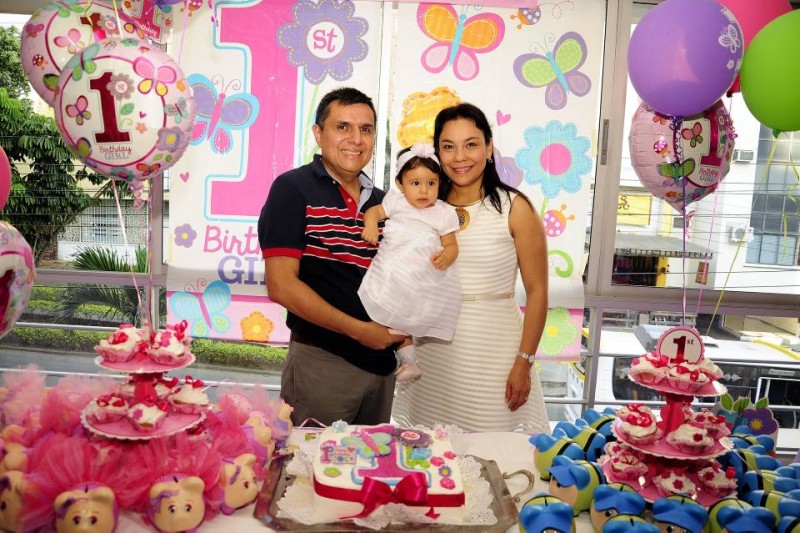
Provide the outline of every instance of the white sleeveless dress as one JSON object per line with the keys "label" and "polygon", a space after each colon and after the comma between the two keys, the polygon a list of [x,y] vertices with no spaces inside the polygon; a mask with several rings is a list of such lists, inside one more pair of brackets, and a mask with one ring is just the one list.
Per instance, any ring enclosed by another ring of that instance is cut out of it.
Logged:
{"label": "white sleeveless dress", "polygon": [[459,227],[458,218],[454,209],[440,200],[428,208],[421,209],[411,206],[400,192],[392,191],[385,196],[382,204],[387,217],[379,250],[361,283],[358,294],[366,311],[372,320],[415,337],[429,337],[449,341],[453,337],[461,304],[461,297],[457,261],[445,270],[438,270],[430,260],[442,250],[441,236],[456,232]]}
{"label": "white sleeveless dress", "polygon": [[464,430],[485,432],[522,430],[532,432],[549,432],[548,418],[538,374],[534,366],[531,370],[531,390],[527,402],[514,413],[509,410],[504,398],[508,374],[515,360],[522,334],[522,315],[514,296],[518,267],[515,245],[509,230],[508,219],[512,199],[501,191],[502,213],[498,213],[488,201],[466,208],[470,216],[469,226],[457,233],[459,248],[458,260],[463,299],[455,335],[451,343],[426,342],[417,344],[416,351],[423,377],[414,383],[399,385],[392,415],[399,424],[432,426],[437,423],[454,424]]}

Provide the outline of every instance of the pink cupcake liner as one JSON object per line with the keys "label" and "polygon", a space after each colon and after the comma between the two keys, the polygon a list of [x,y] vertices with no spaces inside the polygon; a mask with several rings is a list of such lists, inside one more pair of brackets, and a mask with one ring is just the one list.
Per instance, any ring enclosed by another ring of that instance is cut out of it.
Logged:
{"label": "pink cupcake liner", "polygon": [[679,379],[669,376],[667,376],[667,380],[670,385],[676,389],[681,391],[692,392],[698,391],[700,389],[706,384],[692,381],[688,381]]}
{"label": "pink cupcake liner", "polygon": [[94,350],[106,361],[116,363],[121,363],[129,361],[135,357],[138,352],[138,347],[134,347],[131,351],[125,352],[103,348],[99,346],[95,346]]}
{"label": "pink cupcake liner", "polygon": [[185,414],[199,414],[208,410],[209,405],[204,405],[175,402],[171,397],[167,399],[174,411]]}
{"label": "pink cupcake liner", "polygon": [[659,374],[648,371],[634,371],[632,368],[629,374],[634,381],[641,384],[652,385],[660,383],[666,377],[662,374]]}
{"label": "pink cupcake liner", "polygon": [[152,425],[150,426],[144,425],[139,422],[129,418],[130,422],[136,430],[145,433],[151,433],[157,431],[163,424],[167,416],[163,416]]}
{"label": "pink cupcake liner", "polygon": [[108,410],[100,410],[87,414],[87,419],[90,423],[99,424],[104,424],[118,421],[126,417],[126,411],[118,411],[116,412]]}
{"label": "pink cupcake liner", "polygon": [[147,354],[155,363],[171,366],[178,365],[186,361],[189,356],[188,350],[184,352],[181,356],[177,356],[173,353],[167,351],[148,349]]}

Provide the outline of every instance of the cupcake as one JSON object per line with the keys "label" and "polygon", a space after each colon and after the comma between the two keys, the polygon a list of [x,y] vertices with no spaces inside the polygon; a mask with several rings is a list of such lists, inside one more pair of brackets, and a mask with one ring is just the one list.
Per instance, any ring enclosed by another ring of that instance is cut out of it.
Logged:
{"label": "cupcake", "polygon": [[706,357],[699,361],[697,365],[699,370],[708,376],[710,380],[715,381],[721,379],[724,375],[723,371],[710,359]]}
{"label": "cupcake", "polygon": [[155,391],[159,399],[166,398],[175,391],[178,385],[179,381],[177,377],[174,377],[170,379],[166,379],[162,377],[154,384]]}
{"label": "cupcake", "polygon": [[729,467],[723,470],[719,463],[714,462],[711,466],[700,469],[697,474],[700,489],[704,492],[714,497],[723,498],[731,495],[736,491],[737,487],[736,473],[734,467]]}
{"label": "cupcake", "polygon": [[699,412],[693,413],[691,420],[695,425],[699,425],[706,429],[707,433],[712,439],[717,440],[723,437],[727,437],[732,433],[729,425],[726,421],[724,416],[716,415],[704,407]]}
{"label": "cupcake", "polygon": [[190,338],[185,335],[186,323],[185,321],[177,325],[172,326],[168,325],[166,330],[159,331],[152,336],[152,342],[146,351],[149,357],[154,361],[160,364],[171,366],[175,366],[181,364],[186,361],[190,354],[189,347]]}
{"label": "cupcake", "polygon": [[118,384],[113,388],[113,393],[118,395],[125,399],[130,401],[134,398],[135,386],[135,379],[132,377],[126,381]]}
{"label": "cupcake", "polygon": [[707,430],[703,427],[693,422],[685,423],[666,435],[666,441],[670,446],[688,454],[701,454],[707,451],[713,446],[715,441],[708,434]]}
{"label": "cupcake", "polygon": [[699,370],[698,366],[685,363],[682,363],[670,369],[667,373],[666,379],[674,389],[687,392],[695,392],[704,386],[710,381],[707,375]]}
{"label": "cupcake", "polygon": [[166,405],[163,404],[145,403],[140,402],[133,405],[129,408],[127,413],[128,419],[137,430],[143,432],[148,433],[156,431],[164,423],[166,416]]}
{"label": "cupcake", "polygon": [[678,468],[668,469],[663,470],[661,473],[653,478],[653,482],[659,494],[665,497],[676,495],[683,495],[693,497],[697,491],[696,485],[685,475],[683,469]]}
{"label": "cupcake", "polygon": [[184,385],[171,394],[168,398],[170,404],[176,412],[188,414],[193,414],[203,412],[209,408],[210,404],[210,400],[202,388],[206,385],[200,380],[194,380],[190,376],[186,376]]}
{"label": "cupcake", "polygon": [[648,467],[632,449],[624,444],[617,442],[606,443],[604,450],[615,478],[619,480],[636,480],[648,472]]}
{"label": "cupcake", "polygon": [[126,416],[128,411],[128,406],[126,400],[121,396],[112,393],[103,395],[91,401],[86,407],[84,411],[87,421],[96,424],[103,424],[120,420]]}
{"label": "cupcake", "polygon": [[618,411],[618,418],[620,422],[617,427],[623,439],[634,445],[640,445],[652,443],[660,437],[655,418],[651,410],[647,407],[640,404],[630,404]]}
{"label": "cupcake", "polygon": [[139,329],[130,324],[122,324],[119,329],[100,342],[94,349],[105,361],[116,363],[126,362],[130,360],[140,352],[143,338]]}
{"label": "cupcake", "polygon": [[635,382],[643,384],[658,384],[665,378],[667,370],[666,365],[658,367],[659,361],[644,356],[633,359],[630,369],[629,374]]}

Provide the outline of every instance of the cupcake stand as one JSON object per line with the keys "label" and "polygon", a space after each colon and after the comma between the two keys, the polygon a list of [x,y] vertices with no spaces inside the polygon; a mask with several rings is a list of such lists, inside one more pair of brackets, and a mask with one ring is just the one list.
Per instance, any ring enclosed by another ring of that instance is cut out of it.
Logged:
{"label": "cupcake stand", "polygon": [[[97,356],[95,363],[102,368],[125,373],[131,375],[134,387],[133,398],[129,403],[145,400],[163,402],[166,409],[166,415],[160,426],[153,430],[145,432],[135,428],[127,417],[111,422],[99,423],[87,417],[87,408],[83,412],[81,418],[84,427],[94,434],[111,439],[138,440],[146,440],[168,436],[188,430],[200,424],[205,417],[205,412],[188,414],[175,411],[166,401],[166,396],[159,399],[156,390],[156,385],[165,377],[165,373],[190,366],[196,361],[194,355],[187,351],[182,361],[174,365],[161,364],[150,358],[143,350],[126,362],[112,362]],[[187,375],[187,381],[191,379]]]}
{"label": "cupcake stand", "polygon": [[[725,453],[733,447],[728,437],[715,438],[713,445],[697,453],[686,452],[667,443],[667,435],[683,424],[693,397],[711,397],[725,394],[726,388],[713,378],[697,390],[689,392],[673,386],[665,379],[655,385],[630,376],[632,380],[638,384],[657,391],[665,397],[666,405],[660,410],[660,419],[657,423],[659,437],[655,441],[647,444],[635,443],[619,428],[625,421],[619,418],[613,422],[612,430],[617,439],[639,453],[649,470],[648,475],[633,480],[619,478],[612,469],[608,456],[604,455],[598,460],[608,482],[619,482],[629,484],[646,499],[651,502],[664,496],[658,490],[651,474],[657,467],[683,470],[684,475],[696,485],[696,499],[702,506],[709,507],[724,497],[735,494],[735,489],[726,495],[715,495],[705,491],[696,474],[706,464]],[[668,358],[670,365],[685,363],[696,365],[703,360],[703,342],[696,330],[677,326],[665,332],[659,340],[656,349],[657,353]]]}

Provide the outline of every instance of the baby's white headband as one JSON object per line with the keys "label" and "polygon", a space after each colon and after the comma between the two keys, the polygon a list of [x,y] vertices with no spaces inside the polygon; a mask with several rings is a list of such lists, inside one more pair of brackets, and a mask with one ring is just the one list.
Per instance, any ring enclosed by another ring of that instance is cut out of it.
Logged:
{"label": "baby's white headband", "polygon": [[437,165],[441,165],[435,154],[435,149],[431,144],[418,143],[411,146],[410,150],[399,156],[397,162],[397,167],[398,171],[404,167],[412,158],[416,157],[434,160]]}

